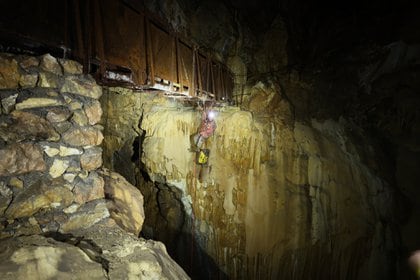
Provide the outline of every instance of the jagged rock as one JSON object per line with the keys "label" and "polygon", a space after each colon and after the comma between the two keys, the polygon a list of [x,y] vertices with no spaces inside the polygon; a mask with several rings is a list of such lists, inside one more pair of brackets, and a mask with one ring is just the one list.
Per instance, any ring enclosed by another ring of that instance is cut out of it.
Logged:
{"label": "jagged rock", "polygon": [[117,173],[106,170],[101,173],[105,180],[105,192],[107,199],[111,200],[110,207],[111,216],[121,228],[136,235],[140,233],[145,218],[143,206],[143,196],[139,190],[132,185],[123,177]]}
{"label": "jagged rock", "polygon": [[83,151],[81,149],[68,147],[64,146],[60,146],[59,149],[59,154],[62,158],[63,157],[74,155],[79,155],[83,154]]}
{"label": "jagged rock", "polygon": [[94,125],[100,121],[101,119],[102,113],[103,113],[100,102],[96,100],[94,100],[94,101],[87,104],[85,104],[85,106],[84,110],[89,121],[90,126],[91,125]]}
{"label": "jagged rock", "polygon": [[45,71],[52,73],[56,75],[63,75],[61,67],[56,58],[50,55],[51,54],[46,54],[41,57],[40,58],[40,68],[44,70]]}
{"label": "jagged rock", "polygon": [[44,88],[57,88],[59,84],[59,77],[56,75],[51,73],[45,72],[40,72],[38,81],[37,86]]}
{"label": "jagged rock", "polygon": [[37,67],[39,66],[39,60],[35,57],[31,57],[33,56],[29,57],[28,57],[21,61],[19,64],[24,70],[30,70],[30,68]]}
{"label": "jagged rock", "polygon": [[64,108],[51,108],[49,109],[47,114],[46,117],[47,120],[53,123],[62,122],[68,120],[71,115],[71,113],[68,109],[63,107]]}
{"label": "jagged rock", "polygon": [[78,247],[38,235],[24,236],[8,239],[0,242],[0,250],[2,253],[0,257],[0,278],[4,280],[19,280],[34,279],[38,280],[45,279],[106,279],[107,272],[104,269],[101,264],[93,260]]}
{"label": "jagged rock", "polygon": [[61,176],[67,169],[69,166],[69,161],[67,160],[62,160],[57,158],[55,159],[54,159],[53,163],[49,170],[49,173],[52,178],[57,178]]}
{"label": "jagged rock", "polygon": [[102,255],[99,256],[109,261],[109,270],[108,274],[110,279],[120,280],[127,279],[177,279],[179,280],[190,279],[186,273],[181,269],[179,265],[172,260],[168,254],[165,247],[162,243],[157,241],[140,239],[132,235],[125,232],[117,227],[103,223],[99,223],[93,227],[75,232],[72,234],[83,236],[87,239],[94,240],[95,244],[102,249]]}
{"label": "jagged rock", "polygon": [[7,209],[12,199],[13,195],[13,193],[11,189],[7,187],[5,183],[0,181],[0,215],[3,215],[5,210]]}
{"label": "jagged rock", "polygon": [[0,89],[14,89],[18,88],[18,87],[20,76],[18,69],[18,65],[16,60],[12,57],[9,57],[3,54],[1,55],[0,56]]}
{"label": "jagged rock", "polygon": [[34,73],[36,74],[23,74],[20,78],[19,83],[20,87],[25,88],[31,88],[35,87],[38,81],[38,74]]}
{"label": "jagged rock", "polygon": [[90,172],[87,178],[78,180],[75,185],[73,191],[76,203],[83,204],[90,201],[97,199],[101,199],[105,197],[104,192],[104,179],[95,172]]}
{"label": "jagged rock", "polygon": [[72,121],[74,122],[80,126],[86,126],[88,123],[88,119],[84,111],[80,109],[79,110],[75,110],[73,113]]}
{"label": "jagged rock", "polygon": [[109,217],[109,213],[108,209],[106,205],[106,201],[102,199],[98,200],[94,200],[87,203],[78,208],[77,211],[69,215],[69,220],[61,224],[60,231],[64,233],[69,232],[83,228],[87,228]]}
{"label": "jagged rock", "polygon": [[18,178],[17,177],[14,177],[10,178],[9,182],[9,186],[19,189],[22,189],[24,185],[24,182]]}
{"label": "jagged rock", "polygon": [[35,98],[29,98],[17,104],[16,105],[16,110],[21,110],[34,108],[45,107],[56,106],[60,106],[64,104],[59,100],[54,98],[37,98],[33,97]]}
{"label": "jagged rock", "polygon": [[58,59],[58,60],[60,64],[63,68],[65,74],[82,74],[83,72],[83,68],[81,64],[77,62],[72,60],[62,59]]}
{"label": "jagged rock", "polygon": [[97,85],[94,81],[86,80],[88,79],[81,80],[81,78],[80,77],[72,76],[67,76],[65,79],[64,83],[60,90],[61,93],[71,93],[88,97],[95,99],[99,99],[102,95],[102,91],[101,87]]}
{"label": "jagged rock", "polygon": [[16,102],[16,100],[18,96],[18,94],[15,94],[1,100],[1,102],[3,110],[4,113],[8,114],[14,109]]}
{"label": "jagged rock", "polygon": [[29,143],[16,143],[7,146],[3,149],[0,149],[0,176],[4,176],[17,175],[26,173],[34,171],[45,171],[46,167],[45,161],[44,161],[41,148],[39,146]]}
{"label": "jagged rock", "polygon": [[62,137],[64,142],[70,145],[77,146],[84,146],[99,145],[102,143],[103,137],[102,132],[97,129],[93,127],[87,127],[75,128],[73,127],[64,133]]}
{"label": "jagged rock", "polygon": [[50,181],[40,180],[24,189],[26,190],[15,196],[13,201],[7,209],[5,213],[6,217],[10,219],[13,219],[25,217],[30,217],[41,209],[48,208],[66,207],[73,202],[73,195],[71,191],[64,187],[61,181]]}
{"label": "jagged rock", "polygon": [[94,147],[86,149],[85,150],[83,154],[80,159],[81,166],[83,170],[91,171],[96,169],[102,166],[102,148],[98,147]]}
{"label": "jagged rock", "polygon": [[14,111],[10,114],[12,118],[2,122],[0,122],[0,137],[7,141],[13,141],[17,142],[25,140],[42,140],[57,141],[60,139],[60,135],[57,133],[49,122],[43,118],[37,115],[28,112],[20,111]]}

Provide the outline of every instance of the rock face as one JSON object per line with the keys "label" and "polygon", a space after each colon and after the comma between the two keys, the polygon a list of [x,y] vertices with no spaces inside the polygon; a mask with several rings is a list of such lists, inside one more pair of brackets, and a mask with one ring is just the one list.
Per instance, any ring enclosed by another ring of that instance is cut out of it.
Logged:
{"label": "rock face", "polygon": [[40,279],[122,279],[190,279],[185,273],[168,255],[162,243],[138,239],[112,226],[99,225],[94,228],[90,228],[81,232],[73,233],[83,237],[69,235],[52,235],[48,238],[38,235],[17,237],[0,241],[0,278],[7,280]]}
{"label": "rock face", "polygon": [[[197,270],[189,271],[194,277],[215,278],[230,277],[234,279],[290,279],[306,279],[307,275],[328,279],[343,279],[351,274],[354,279],[387,278],[390,274],[382,268],[395,266],[392,251],[398,239],[392,227],[394,216],[389,205],[394,205],[393,190],[375,174],[377,163],[367,140],[362,140],[362,132],[345,120],[311,121],[307,123],[294,122],[291,105],[277,94],[274,87],[256,84],[246,104],[253,112],[231,107],[215,107],[217,128],[214,136],[206,140],[205,147],[211,150],[208,166],[197,165],[195,153],[191,152],[191,136],[197,132],[200,121],[200,112],[163,98],[135,92],[116,96],[106,96],[111,104],[114,98],[122,103],[137,99],[142,109],[140,128],[145,132],[140,142],[141,165],[152,182],[138,174],[140,186],[145,197],[146,220],[143,233],[167,242],[171,252],[186,269],[193,263]],[[123,131],[135,125],[117,118],[108,109],[108,128],[118,127]],[[178,195],[164,195],[163,189],[173,189],[172,193],[180,193],[181,212],[173,201]],[[105,146],[105,154],[112,154],[122,146]],[[111,143],[115,134],[109,134],[105,127],[105,143]],[[170,245],[174,236],[184,246]]]}
{"label": "rock face", "polygon": [[[0,116],[0,279],[137,279],[143,277],[157,279],[188,279],[187,275],[169,258],[163,245],[138,239],[144,219],[143,198],[139,191],[118,174],[100,170],[102,166],[102,127],[97,123],[101,120],[102,110],[98,99],[102,92],[100,87],[89,77],[82,74],[80,64],[46,55],[39,57],[16,56],[0,53],[0,97],[2,108]],[[24,83],[18,78],[29,73],[41,77],[37,84]],[[46,238],[38,234],[53,235],[58,241]],[[103,224],[103,235],[98,234],[98,224]],[[126,242],[132,247],[113,246]],[[19,86],[26,89],[16,91]],[[89,228],[90,232],[80,232]]]}
{"label": "rock face", "polygon": [[87,254],[77,247],[40,236],[31,236],[29,237],[20,237],[13,239],[0,242],[0,247],[3,253],[1,257],[0,273],[1,279],[49,279],[53,278],[68,279],[82,279],[89,276],[89,279],[105,279],[107,273],[103,268],[100,263],[91,260]]}
{"label": "rock face", "polygon": [[117,173],[106,171],[102,173],[106,182],[105,193],[107,198],[111,200],[110,205],[111,217],[124,229],[137,235],[140,233],[144,221],[143,196],[139,190],[126,181],[126,179]]}

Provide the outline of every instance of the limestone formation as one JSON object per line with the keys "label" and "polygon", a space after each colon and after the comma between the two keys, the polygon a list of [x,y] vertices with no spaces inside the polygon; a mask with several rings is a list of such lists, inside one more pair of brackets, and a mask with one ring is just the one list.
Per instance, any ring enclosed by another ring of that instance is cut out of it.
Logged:
{"label": "limestone formation", "polygon": [[[164,101],[158,96],[152,97],[136,92],[131,94],[107,96],[109,104],[140,103],[142,117],[140,127],[145,132],[141,148],[141,161],[153,183],[144,184],[146,220],[143,229],[160,229],[151,233],[172,245],[171,235],[161,232],[172,232],[172,237],[182,233],[182,227],[173,227],[173,220],[186,218],[179,224],[194,223],[193,234],[203,250],[230,276],[235,279],[253,278],[286,279],[288,274],[298,272],[286,264],[296,260],[305,273],[324,270],[339,278],[347,272],[340,268],[341,263],[356,263],[359,268],[375,259],[374,255],[386,254],[386,249],[374,248],[382,240],[371,232],[371,225],[381,232],[383,226],[377,223],[377,213],[391,220],[392,215],[386,207],[392,192],[365,163],[372,159],[372,155],[358,153],[356,145],[370,145],[357,143],[349,134],[351,127],[346,121],[312,121],[306,124],[294,121],[290,104],[275,92],[276,88],[269,84],[262,84],[254,86],[246,105],[252,112],[230,107],[215,108],[217,129],[214,136],[208,139],[205,144],[210,151],[208,166],[200,166],[195,161],[195,154],[191,152],[191,135],[197,132],[200,120],[200,112],[177,106],[170,100]],[[136,111],[127,110],[132,116],[114,117],[115,109],[109,105],[107,113],[108,123],[105,129],[105,154],[113,154],[121,149],[120,142],[115,138],[119,131],[129,131],[136,122]],[[347,255],[339,264],[335,262],[319,263],[316,269],[305,262],[316,262],[319,258],[317,254],[326,254],[335,258],[339,255]],[[180,192],[180,200],[184,212],[176,211],[173,201],[176,196],[163,196],[162,184],[174,193]],[[185,249],[169,245],[174,254],[188,254]],[[329,242],[340,244],[330,252]],[[202,262],[194,259],[194,266],[203,266]],[[370,256],[362,255],[361,251],[370,252]],[[267,266],[257,265],[263,259]],[[372,275],[380,272],[372,268]]]}
{"label": "limestone formation", "polygon": [[143,196],[139,190],[126,181],[126,179],[117,173],[106,170],[100,173],[104,176],[105,182],[105,193],[107,198],[110,199],[110,210],[111,216],[117,223],[120,227],[136,235],[140,234],[145,217],[143,207]]}
{"label": "limestone formation", "polygon": [[0,150],[0,176],[6,176],[22,174],[35,171],[46,171],[46,164],[43,157],[42,152],[39,146],[29,143],[15,143],[17,144],[12,144]]}
{"label": "limestone formation", "polygon": [[95,99],[97,99],[102,95],[102,91],[101,88],[92,81],[86,79],[84,80],[74,76],[67,76],[65,79],[64,83],[60,90],[60,92],[65,93],[71,93],[88,97]]}
{"label": "limestone formation", "polygon": [[65,132],[62,137],[64,142],[70,145],[77,146],[82,146],[99,145],[102,143],[103,137],[102,132],[97,129],[93,127],[83,127],[79,128],[72,128]]}

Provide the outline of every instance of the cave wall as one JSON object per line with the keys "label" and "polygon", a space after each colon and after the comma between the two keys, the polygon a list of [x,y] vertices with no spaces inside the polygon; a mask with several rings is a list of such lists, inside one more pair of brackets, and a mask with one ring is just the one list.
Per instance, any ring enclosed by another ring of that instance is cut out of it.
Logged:
{"label": "cave wall", "polygon": [[[102,166],[102,128],[98,124],[102,114],[102,110],[98,98],[102,95],[102,90],[93,79],[82,74],[82,66],[73,60],[57,59],[48,54],[38,57],[1,54],[0,59],[1,78],[0,82],[2,107],[0,137],[1,135],[0,177],[2,204],[1,215],[3,236],[12,236],[20,232],[39,233],[60,230],[66,232],[81,226],[91,224],[109,216],[104,198],[104,179],[97,170]],[[83,217],[88,212],[96,214]]]}
{"label": "cave wall", "polygon": [[102,154],[103,126],[99,124],[103,112],[99,100],[103,89],[88,75],[82,74],[82,66],[77,62],[48,55],[32,56],[0,53],[0,278],[5,280],[36,279],[136,279],[144,277],[148,279],[189,279],[188,275],[170,258],[162,242],[137,238],[144,222],[143,195],[121,175],[103,168]]}
{"label": "cave wall", "polygon": [[[136,112],[137,119],[126,116],[119,119],[133,119],[135,123],[118,122],[116,116],[110,116],[108,121],[113,119],[112,127],[131,131],[135,125],[141,128],[140,157],[137,186],[144,189],[146,218],[144,234],[152,234],[166,243],[170,252],[188,270],[192,263],[201,271],[189,271],[194,276],[251,279],[307,279],[309,274],[315,279],[369,279],[376,278],[391,279],[395,276],[398,239],[393,208],[395,201],[393,188],[378,176],[374,150],[362,131],[344,119],[295,123],[289,103],[279,95],[274,86],[258,83],[250,89],[250,97],[247,101],[248,110],[225,106],[215,108],[217,128],[214,136],[207,140],[206,146],[210,149],[209,166],[201,166],[195,163],[196,154],[191,151],[191,136],[197,132],[201,114],[195,104],[183,102],[154,93],[123,91],[110,89],[103,98],[110,104],[126,104],[125,112]],[[125,145],[107,146],[114,152]]]}

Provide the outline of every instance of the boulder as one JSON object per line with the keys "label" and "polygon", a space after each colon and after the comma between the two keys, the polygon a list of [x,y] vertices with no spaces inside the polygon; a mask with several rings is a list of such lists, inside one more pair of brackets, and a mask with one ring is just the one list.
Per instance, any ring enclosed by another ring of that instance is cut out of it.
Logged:
{"label": "boulder", "polygon": [[83,79],[79,77],[75,76],[67,76],[60,90],[60,92],[65,93],[71,93],[95,99],[99,99],[102,95],[102,91],[101,87],[96,84],[93,80]]}
{"label": "boulder", "polygon": [[66,188],[61,180],[57,181],[39,180],[31,185],[23,191],[16,195],[5,213],[6,217],[10,219],[13,219],[31,216],[40,210],[46,208],[50,208],[65,207],[69,205],[73,202],[73,194]]}
{"label": "boulder", "polygon": [[77,211],[69,215],[69,219],[65,222],[61,224],[60,231],[64,233],[90,227],[95,224],[109,217],[109,212],[105,200],[102,199],[98,200],[94,200],[87,203],[78,208]]}
{"label": "boulder", "polygon": [[73,127],[68,130],[64,133],[62,137],[64,142],[70,145],[77,146],[86,146],[99,145],[102,143],[103,137],[101,131],[93,127],[84,127],[76,128],[78,127]]}
{"label": "boulder", "polygon": [[82,169],[84,170],[91,171],[96,169],[102,166],[102,148],[98,147],[94,147],[86,149],[85,150],[85,151],[81,157],[80,160]]}
{"label": "boulder", "polygon": [[89,258],[89,256],[79,248],[70,244],[56,241],[52,238],[48,238],[38,235],[24,236],[8,239],[0,242],[0,252],[3,252],[0,256],[0,278],[4,280],[22,280],[31,279],[35,280],[48,279],[107,279],[107,273],[104,269],[101,264]]}
{"label": "boulder", "polygon": [[22,174],[35,171],[45,171],[46,167],[41,148],[35,144],[27,143],[17,143],[6,146],[4,149],[0,149],[0,176],[6,176]]}
{"label": "boulder", "polygon": [[40,58],[40,68],[45,71],[57,75],[61,75],[63,74],[62,69],[56,58],[50,55],[51,54],[46,54],[41,57]]}
{"label": "boulder", "polygon": [[105,170],[100,173],[105,178],[105,195],[109,202],[108,204],[110,209],[111,216],[121,228],[136,235],[140,233],[145,218],[143,206],[143,196],[139,190],[132,185],[123,177],[117,173]]}
{"label": "boulder", "polygon": [[102,199],[105,197],[104,192],[104,179],[95,172],[90,172],[88,177],[83,179],[77,178],[78,179],[75,184],[73,191],[75,198],[75,202],[81,204],[94,200],[98,199]]}

